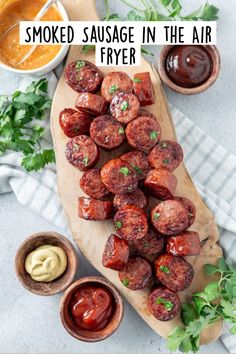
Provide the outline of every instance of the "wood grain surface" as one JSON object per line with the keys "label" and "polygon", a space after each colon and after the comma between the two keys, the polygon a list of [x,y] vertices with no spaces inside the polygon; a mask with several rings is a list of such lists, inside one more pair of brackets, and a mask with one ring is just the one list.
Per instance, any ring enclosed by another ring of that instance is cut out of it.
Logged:
{"label": "wood grain surface", "polygon": [[[164,337],[176,326],[181,324],[181,318],[177,317],[168,322],[160,322],[147,312],[146,303],[148,289],[136,291],[129,290],[121,284],[117,272],[103,267],[101,262],[104,246],[108,237],[114,230],[112,221],[98,222],[87,221],[78,218],[77,207],[78,197],[85,195],[78,185],[82,173],[67,162],[65,155],[65,146],[68,139],[61,130],[58,121],[60,111],[67,107],[74,107],[77,94],[66,85],[63,74],[54,96],[51,114],[51,128],[56,155],[56,160],[59,192],[68,220],[68,226],[78,246],[83,254],[100,273],[115,285],[139,314],[155,332]],[[195,272],[194,280],[189,288],[179,294],[182,301],[188,300],[193,292],[201,291],[209,281],[209,277],[205,277],[202,266],[206,263],[214,263],[222,255],[222,251],[218,244],[218,231],[213,215],[203,202],[195,188],[190,177],[182,163],[174,172],[178,179],[176,195],[187,197],[193,201],[197,209],[196,221],[190,229],[199,232],[201,240],[205,240],[200,255],[186,259],[193,265]],[[176,139],[175,129],[160,79],[156,71],[142,58],[141,67],[105,67],[101,68],[104,75],[112,71],[124,71],[132,77],[135,72],[149,71],[154,86],[156,97],[156,103],[147,108],[157,116],[162,128],[162,139]],[[62,0],[72,20],[98,20],[94,0]],[[221,323],[217,323],[206,329],[201,339],[203,344],[218,339],[221,331]],[[81,46],[72,46],[67,59],[67,63],[77,59],[83,59],[95,62],[94,53],[83,55]],[[119,155],[127,146],[123,146],[116,152],[108,152],[101,151],[101,156],[98,166],[103,165],[105,161]]]}

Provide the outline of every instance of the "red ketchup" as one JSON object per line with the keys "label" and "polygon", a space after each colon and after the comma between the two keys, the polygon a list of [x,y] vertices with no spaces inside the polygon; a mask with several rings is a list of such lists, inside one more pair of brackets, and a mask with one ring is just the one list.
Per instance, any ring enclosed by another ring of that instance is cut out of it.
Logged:
{"label": "red ketchup", "polygon": [[75,323],[78,327],[84,329],[92,331],[97,331],[102,329],[106,327],[110,320],[113,314],[113,307],[112,296],[110,292],[106,289],[101,287],[97,287],[90,285],[92,286],[84,286],[75,291],[72,297],[69,305],[72,316]]}
{"label": "red ketchup", "polygon": [[167,55],[166,61],[165,65],[167,74],[171,80],[173,82],[179,86],[186,88],[192,88],[197,87],[201,85],[207,81],[210,77],[212,73],[213,65],[212,59],[210,55],[207,50],[203,46],[185,45],[179,46],[177,45],[172,48]]}

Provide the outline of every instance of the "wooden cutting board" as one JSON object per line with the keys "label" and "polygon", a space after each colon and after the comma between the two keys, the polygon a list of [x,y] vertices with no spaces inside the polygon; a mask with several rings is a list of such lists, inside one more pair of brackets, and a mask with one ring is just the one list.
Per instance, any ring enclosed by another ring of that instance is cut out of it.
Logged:
{"label": "wooden cutting board", "polygon": [[[56,155],[56,161],[59,193],[68,219],[68,226],[74,238],[82,253],[101,274],[112,282],[139,314],[155,332],[164,337],[176,326],[181,324],[180,316],[168,322],[160,322],[147,312],[146,303],[148,289],[136,291],[129,290],[122,285],[118,278],[118,273],[103,267],[101,260],[105,243],[109,235],[114,231],[112,221],[100,222],[93,222],[80,219],[77,215],[77,198],[84,195],[79,186],[79,180],[82,173],[68,163],[65,157],[65,147],[67,140],[59,126],[58,120],[59,114],[64,108],[74,107],[77,94],[67,86],[62,75],[53,99],[51,115],[51,128]],[[206,240],[199,256],[189,257],[188,261],[194,266],[195,272],[194,280],[189,288],[179,294],[182,301],[189,299],[192,293],[203,289],[209,281],[209,277],[204,277],[203,268],[204,263],[214,263],[223,254],[217,243],[219,236],[214,217],[201,199],[193,184],[191,179],[183,164],[174,172],[178,179],[178,185],[176,195],[187,197],[193,201],[197,209],[197,218],[191,229],[199,232],[201,240]],[[156,97],[156,103],[147,109],[156,114],[161,125],[162,131],[162,139],[176,139],[175,130],[167,102],[159,76],[142,57],[141,67],[117,68],[108,67],[100,68],[105,75],[114,70],[123,70],[132,77],[135,72],[149,71],[154,85]],[[94,0],[62,0],[67,10],[71,20],[98,20]],[[94,53],[83,55],[80,46],[72,46],[67,59],[67,63],[77,59],[83,59],[95,62]],[[221,329],[221,323],[217,323],[205,330],[202,339],[202,344],[218,339]],[[109,159],[122,153],[122,147],[119,151],[106,153],[102,151],[99,166]]]}

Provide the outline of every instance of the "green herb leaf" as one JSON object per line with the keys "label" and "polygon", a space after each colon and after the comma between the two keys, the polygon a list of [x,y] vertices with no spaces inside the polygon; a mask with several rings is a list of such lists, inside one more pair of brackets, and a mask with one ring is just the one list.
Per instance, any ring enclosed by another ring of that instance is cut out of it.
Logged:
{"label": "green herb leaf", "polygon": [[121,105],[121,109],[122,111],[126,111],[128,109],[129,105],[128,101],[123,101],[123,103]]}
{"label": "green herb leaf", "polygon": [[119,134],[121,135],[125,133],[125,131],[123,127],[120,127],[118,131]]}
{"label": "green herb leaf", "polygon": [[141,53],[145,55],[153,57],[155,55],[153,53],[146,48],[145,49],[142,45],[141,49]]}
{"label": "green herb leaf", "polygon": [[109,91],[110,94],[112,94],[120,88],[116,85],[112,85]]}
{"label": "green herb leaf", "polygon": [[122,222],[118,221],[115,222],[115,227],[116,229],[120,229],[122,226]]}
{"label": "green herb leaf", "polygon": [[95,45],[84,45],[82,48],[82,53],[85,54],[86,54],[92,50],[94,51],[95,49]]}
{"label": "green herb leaf", "polygon": [[168,267],[161,265],[159,268],[162,272],[167,273],[169,273],[170,272]]}
{"label": "green herb leaf", "polygon": [[191,322],[195,320],[197,317],[197,313],[195,308],[192,304],[184,302],[183,304],[182,302],[181,309],[182,309],[181,314],[182,320],[185,325],[187,325]]}
{"label": "green herb leaf", "polygon": [[126,278],[122,280],[122,284],[126,287],[128,287],[130,283],[128,278]]}
{"label": "green herb leaf", "polygon": [[143,170],[139,167],[135,165],[132,165],[132,166],[137,173],[141,175],[143,174]]}
{"label": "green herb leaf", "polygon": [[143,81],[139,78],[136,77],[132,80],[136,83],[141,83]]}
{"label": "green herb leaf", "polygon": [[84,166],[88,166],[89,161],[89,157],[87,156],[85,156],[83,160],[83,162]]}
{"label": "green herb leaf", "polygon": [[156,303],[159,304],[163,304],[165,308],[167,311],[171,311],[172,310],[174,305],[173,304],[172,302],[165,299],[166,298],[159,297],[156,299]]}
{"label": "green herb leaf", "polygon": [[120,171],[123,175],[127,177],[128,176],[130,172],[128,168],[126,167],[122,167],[121,166]]}
{"label": "green herb leaf", "polygon": [[161,148],[167,148],[168,147],[168,143],[164,142],[162,143],[160,143]]}
{"label": "green herb leaf", "polygon": [[154,221],[158,220],[160,216],[160,213],[158,213],[154,212],[153,217]]}
{"label": "green herb leaf", "polygon": [[169,159],[165,159],[162,161],[164,165],[168,165],[170,162],[170,160]]}
{"label": "green herb leaf", "polygon": [[86,65],[86,62],[82,60],[78,60],[75,67],[77,71],[78,70],[79,70]]}
{"label": "green herb leaf", "polygon": [[154,131],[153,130],[150,134],[151,141],[152,140],[156,140],[159,133],[160,132]]}

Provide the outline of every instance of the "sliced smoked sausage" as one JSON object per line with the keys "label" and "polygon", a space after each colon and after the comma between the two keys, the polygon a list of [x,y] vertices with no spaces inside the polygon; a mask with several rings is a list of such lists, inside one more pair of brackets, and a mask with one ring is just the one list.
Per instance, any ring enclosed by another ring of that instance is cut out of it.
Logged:
{"label": "sliced smoked sausage", "polygon": [[194,223],[196,216],[196,208],[192,201],[187,198],[183,197],[175,197],[175,201],[176,200],[182,203],[188,212],[189,223],[188,224],[188,228]]}
{"label": "sliced smoked sausage", "polygon": [[154,263],[155,271],[156,276],[158,280],[168,288],[173,291],[179,292],[189,287],[193,279],[194,274],[194,270],[191,264],[182,258],[177,256],[177,257],[168,254],[164,254],[159,256]]}
{"label": "sliced smoked sausage", "polygon": [[142,106],[150,105],[155,103],[155,94],[153,86],[149,72],[145,72],[141,73],[136,73],[134,76],[134,91],[135,95],[139,98],[140,104]]}
{"label": "sliced smoked sausage", "polygon": [[138,187],[138,189],[131,193],[126,194],[122,195],[117,195],[115,196],[113,201],[113,205],[115,209],[118,209],[125,205],[134,205],[142,209],[146,209],[148,203],[147,198],[143,192]]}
{"label": "sliced smoked sausage", "polygon": [[120,72],[118,71],[116,72],[111,72],[107,75],[105,77],[102,83],[101,89],[101,93],[104,98],[108,101],[111,102],[112,98],[120,92],[131,93],[132,93],[133,89],[133,83],[129,76],[124,72]]}
{"label": "sliced smoked sausage", "polygon": [[112,116],[120,122],[124,124],[126,124],[137,117],[139,113],[140,104],[138,98],[134,94],[130,93],[121,92],[114,96],[111,102],[110,109]]}
{"label": "sliced smoked sausage", "polygon": [[166,252],[175,256],[190,256],[199,255],[201,251],[201,247],[199,235],[197,232],[191,231],[186,231],[182,233],[175,236],[171,236],[166,238]]}
{"label": "sliced smoked sausage", "polygon": [[109,161],[102,167],[101,172],[101,177],[103,182],[109,191],[115,194],[121,195],[134,192],[137,188],[138,183],[137,176],[134,170],[130,164],[120,159],[114,159]]}
{"label": "sliced smoked sausage", "polygon": [[175,198],[173,196],[175,192],[177,184],[177,179],[175,175],[166,170],[156,169],[150,170],[146,177],[144,183],[146,192],[152,196],[160,200],[165,200]]}
{"label": "sliced smoked sausage", "polygon": [[89,196],[96,199],[101,199],[105,197],[109,194],[109,192],[104,184],[103,184],[100,173],[100,170],[95,168],[84,172],[84,173],[80,180],[80,186],[83,191]]}
{"label": "sliced smoked sausage", "polygon": [[128,288],[132,290],[137,290],[142,289],[149,285],[150,281],[151,281],[152,271],[151,266],[148,261],[141,257],[131,257],[128,262],[124,269],[122,269],[119,273],[119,277],[123,285]]}
{"label": "sliced smoked sausage", "polygon": [[69,139],[66,145],[66,149],[65,153],[66,157],[71,164],[76,167],[82,171],[87,170],[95,165],[99,158],[99,151],[96,145],[91,138],[85,135],[80,135],[73,138]]}
{"label": "sliced smoked sausage", "polygon": [[102,259],[102,262],[103,266],[118,271],[123,269],[127,263],[129,258],[129,246],[127,241],[122,239],[116,235],[112,234],[111,234],[106,243]]}
{"label": "sliced smoked sausage", "polygon": [[148,221],[145,212],[140,208],[136,206],[132,205],[125,205],[119,209],[116,213],[114,217],[114,224],[117,234],[123,238],[129,241],[133,241],[141,238],[145,236],[148,230]]}
{"label": "sliced smoked sausage", "polygon": [[134,240],[133,245],[135,249],[140,255],[147,256],[151,256],[156,255],[161,252],[164,246],[164,236],[156,233],[151,229],[149,227],[149,229],[147,233],[143,238],[136,240]]}
{"label": "sliced smoked sausage", "polygon": [[174,318],[180,311],[181,306],[180,305],[180,300],[177,294],[167,288],[162,286],[159,286],[151,292],[148,297],[148,301],[147,305],[148,309],[155,318],[161,321],[168,321]]}
{"label": "sliced smoked sausage", "polygon": [[161,137],[161,128],[159,123],[155,120],[149,117],[142,116],[135,119],[128,124],[126,128],[126,135],[128,142],[131,146],[148,154],[153,147],[158,143]]}
{"label": "sliced smoked sausage", "polygon": [[74,90],[78,92],[96,92],[99,88],[102,82],[103,76],[100,70],[93,64],[87,61],[83,60],[77,60],[67,65],[64,72],[65,76],[65,80],[68,85]]}
{"label": "sliced smoked sausage", "polygon": [[155,207],[151,211],[151,221],[156,231],[162,234],[171,236],[176,235],[187,229],[188,227],[189,220],[187,211],[181,202],[174,200],[167,200],[160,203]]}
{"label": "sliced smoked sausage", "polygon": [[101,147],[107,150],[113,150],[120,146],[124,141],[125,139],[125,132],[123,126],[115,119],[109,115],[103,115],[94,119],[91,124],[90,129],[90,135],[94,142]]}
{"label": "sliced smoked sausage", "polygon": [[98,95],[91,93],[85,92],[87,93],[80,93],[77,98],[75,106],[78,110],[92,115],[97,116],[102,115],[106,113],[108,108],[108,102],[102,97]]}
{"label": "sliced smoked sausage", "polygon": [[110,219],[112,215],[112,202],[108,201],[103,201],[95,199],[89,198],[80,197],[79,199],[78,208],[78,216],[81,218],[86,220],[101,221],[108,219]]}
{"label": "sliced smoked sausage", "polygon": [[167,141],[160,141],[159,144],[154,147],[149,154],[148,159],[149,163],[153,168],[158,169],[165,169],[171,172],[175,170],[180,164],[183,160],[183,151],[181,147],[178,143],[174,141],[170,141],[166,140]]}
{"label": "sliced smoked sausage", "polygon": [[60,113],[59,118],[59,122],[62,129],[65,135],[70,138],[83,134],[87,134],[89,131],[90,125],[92,121],[92,119],[90,115],[85,113],[79,112],[77,110],[70,108],[66,108]]}
{"label": "sliced smoked sausage", "polygon": [[149,166],[146,154],[144,152],[136,150],[132,151],[131,151],[120,156],[120,159],[129,163],[134,169],[136,171],[138,180],[142,180],[147,174],[149,170]]}

